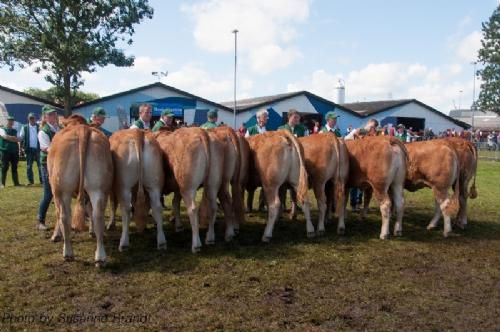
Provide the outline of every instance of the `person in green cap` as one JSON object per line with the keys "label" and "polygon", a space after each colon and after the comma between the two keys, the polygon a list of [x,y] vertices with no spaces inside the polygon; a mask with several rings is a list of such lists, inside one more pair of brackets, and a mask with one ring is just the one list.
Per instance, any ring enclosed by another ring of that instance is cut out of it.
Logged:
{"label": "person in green cap", "polygon": [[261,109],[256,113],[256,117],[257,123],[253,126],[249,127],[245,135],[245,137],[253,136],[258,134],[263,133],[270,130],[267,127],[268,117],[269,119],[268,111],[265,109]]}
{"label": "person in green cap", "polygon": [[218,110],[216,109],[214,109],[207,112],[207,119],[208,121],[200,126],[201,128],[206,129],[216,128],[217,126],[216,121],[217,123],[218,115]]}
{"label": "person in green cap", "polygon": [[338,115],[334,112],[330,111],[326,113],[325,118],[326,124],[322,128],[320,132],[321,133],[326,133],[330,132],[335,134],[337,137],[341,137],[341,133],[339,129],[336,127]]}
{"label": "person in green cap", "polygon": [[90,125],[100,130],[105,136],[109,138],[112,134],[112,133],[101,126],[104,124],[106,117],[106,113],[103,107],[98,107],[93,110],[93,112],[90,120]]}
{"label": "person in green cap", "polygon": [[174,114],[171,110],[167,109],[162,111],[160,119],[156,122],[152,130],[154,132],[158,131],[162,128],[165,128],[173,131],[174,130],[176,129],[175,122]]}
{"label": "person in green cap", "polygon": [[37,218],[38,222],[37,227],[40,230],[46,230],[45,220],[47,211],[50,205],[52,198],[52,192],[49,180],[49,176],[48,172],[47,163],[48,150],[55,135],[61,128],[58,122],[58,118],[57,111],[50,106],[44,105],[42,109],[42,121],[40,125],[40,130],[38,133],[38,138],[40,146],[40,160],[42,172],[43,190],[43,195],[39,205]]}
{"label": "person in green cap", "polygon": [[407,140],[407,135],[405,127],[403,124],[399,124],[397,127],[397,132],[396,130],[395,137],[397,138],[403,142],[406,142]]}
{"label": "person in green cap", "polygon": [[303,126],[300,122],[301,117],[298,111],[294,109],[290,109],[288,113],[288,122],[284,125],[279,127],[278,129],[284,129],[290,131],[293,135],[297,137],[301,137],[308,136],[308,132],[304,125]]}
{"label": "person in green cap", "polygon": [[39,183],[42,184],[42,179],[40,161],[40,148],[38,140],[38,136],[39,126],[36,121],[35,113],[28,113],[28,124],[22,126],[18,137],[22,140],[21,146],[24,151],[26,156],[27,168],[27,173],[28,185],[34,185],[33,163],[36,162],[38,171]]}
{"label": "person in green cap", "polygon": [[14,122],[14,116],[7,116],[7,124],[5,128],[0,128],[0,150],[2,155],[1,182],[1,187],[5,187],[6,179],[9,166],[11,166],[11,170],[12,178],[14,186],[19,186],[17,167],[19,159],[19,144],[20,140],[17,135],[17,130],[13,128]]}
{"label": "person in green cap", "polygon": [[152,115],[152,106],[149,104],[144,103],[146,104],[141,104],[139,107],[139,119],[134,122],[130,128],[131,129],[136,129],[134,128],[143,129],[150,129],[150,123]]}

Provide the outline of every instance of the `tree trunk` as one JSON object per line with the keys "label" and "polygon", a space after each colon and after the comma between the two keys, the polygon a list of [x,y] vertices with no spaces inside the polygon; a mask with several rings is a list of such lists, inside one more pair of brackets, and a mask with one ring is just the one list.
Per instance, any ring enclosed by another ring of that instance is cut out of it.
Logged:
{"label": "tree trunk", "polygon": [[64,90],[64,117],[66,118],[70,116],[72,112],[71,105],[71,98],[72,100],[71,91],[71,80],[70,75],[66,73],[63,78]]}

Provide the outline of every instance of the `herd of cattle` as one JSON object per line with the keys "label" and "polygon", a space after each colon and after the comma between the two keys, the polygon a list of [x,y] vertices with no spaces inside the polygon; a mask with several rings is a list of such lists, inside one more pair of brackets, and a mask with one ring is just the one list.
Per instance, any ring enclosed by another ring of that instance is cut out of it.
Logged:
{"label": "herd of cattle", "polygon": [[[476,198],[475,181],[477,154],[474,145],[460,138],[441,139],[405,144],[392,137],[382,136],[370,136],[350,141],[339,139],[333,134],[314,135],[298,139],[286,130],[268,132],[247,138],[240,137],[231,128],[223,127],[207,130],[196,128],[182,128],[173,132],[167,131],[152,132],[138,129],[121,130],[113,134],[109,140],[98,130],[87,125],[83,118],[75,115],[68,119],[64,129],[54,137],[48,156],[48,171],[56,208],[57,219],[52,241],[64,239],[63,254],[65,259],[73,259],[70,230],[85,230],[85,215],[90,215],[89,229],[97,241],[95,260],[97,266],[104,265],[106,258],[103,241],[105,224],[104,217],[107,201],[111,200],[112,212],[108,229],[115,226],[115,212],[119,204],[121,210],[122,228],[119,251],[129,247],[129,227],[132,215],[139,232],[144,229],[149,211],[157,225],[157,249],[166,249],[166,244],[162,216],[162,196],[170,193],[174,193],[173,204],[176,231],[181,231],[180,202],[184,200],[192,231],[192,252],[198,252],[202,246],[199,233],[200,225],[209,225],[204,244],[213,244],[215,240],[214,224],[219,201],[224,214],[225,240],[230,241],[239,231],[240,224],[245,219],[244,192],[248,190],[250,198],[258,187],[262,187],[268,212],[267,222],[262,241],[271,241],[275,222],[282,212],[287,191],[291,191],[293,201],[301,205],[306,221],[307,237],[325,233],[325,222],[334,208],[338,217],[337,233],[344,234],[345,204],[349,188],[358,187],[364,190],[364,217],[373,193],[379,204],[382,220],[380,239],[388,239],[391,213],[395,212],[394,236],[401,236],[404,205],[403,188],[412,191],[425,187],[432,188],[437,208],[428,228],[435,228],[442,213],[444,221],[444,237],[452,231],[451,217],[458,213],[456,226],[463,228],[467,225],[467,197]],[[311,220],[308,192],[312,187],[320,211],[316,229]],[[201,202],[197,202],[196,193],[202,187],[203,191]],[[73,196],[78,200],[71,218],[71,209]]]}

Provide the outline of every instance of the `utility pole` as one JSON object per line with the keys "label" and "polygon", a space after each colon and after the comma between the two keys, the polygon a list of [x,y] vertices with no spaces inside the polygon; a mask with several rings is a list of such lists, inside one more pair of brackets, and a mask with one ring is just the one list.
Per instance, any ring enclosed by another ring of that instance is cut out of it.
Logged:
{"label": "utility pole", "polygon": [[476,69],[477,61],[474,61],[470,63],[472,64],[474,69],[473,76],[473,94],[472,98],[471,115],[471,129],[473,133],[474,131],[474,119],[476,106],[475,97],[475,92],[476,74]]}
{"label": "utility pole", "polygon": [[233,127],[236,131],[237,130],[236,125],[236,120],[237,100],[236,94],[237,84],[237,33],[240,32],[236,29],[235,28],[232,32],[234,35],[234,86],[234,104],[233,113],[234,111],[233,118]]}

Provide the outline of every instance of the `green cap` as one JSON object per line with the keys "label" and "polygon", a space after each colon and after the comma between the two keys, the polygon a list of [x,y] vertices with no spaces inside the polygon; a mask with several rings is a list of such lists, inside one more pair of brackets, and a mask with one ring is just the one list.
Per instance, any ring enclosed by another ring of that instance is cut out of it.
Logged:
{"label": "green cap", "polygon": [[174,117],[174,113],[169,109],[166,109],[162,111],[161,116]]}
{"label": "green cap", "polygon": [[218,110],[216,109],[212,109],[214,110],[210,110],[207,112],[207,116],[210,118],[213,118],[218,116]]}
{"label": "green cap", "polygon": [[34,113],[32,112],[31,111],[28,115],[28,119],[31,118],[35,118],[36,117]]}
{"label": "green cap", "polygon": [[15,120],[13,116],[12,115],[8,115],[7,118],[7,120],[13,120],[11,121]]}
{"label": "green cap", "polygon": [[42,114],[47,114],[52,113],[57,111],[52,107],[48,105],[44,105],[42,108]]}
{"label": "green cap", "polygon": [[104,108],[100,107],[96,107],[93,111],[93,115],[96,116],[101,116],[105,117],[106,116],[106,112],[105,112]]}
{"label": "green cap", "polygon": [[326,120],[331,119],[335,119],[339,117],[340,116],[333,111],[330,111],[326,113],[325,118]]}

